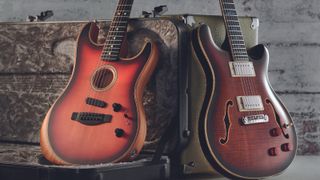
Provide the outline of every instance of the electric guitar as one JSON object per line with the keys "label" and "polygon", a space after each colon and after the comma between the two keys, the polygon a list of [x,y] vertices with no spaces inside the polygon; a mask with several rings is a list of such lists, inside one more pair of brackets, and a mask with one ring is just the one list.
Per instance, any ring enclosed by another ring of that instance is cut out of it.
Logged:
{"label": "electric guitar", "polygon": [[112,21],[104,44],[98,44],[97,41],[99,30],[95,23],[90,23],[84,26],[77,40],[76,57],[72,74],[69,84],[47,113],[42,126],[40,141],[43,154],[50,161],[56,164],[91,164],[115,162],[133,160],[139,153],[143,146],[146,134],[146,118],[142,102],[142,97],[144,88],[155,67],[158,60],[158,49],[155,43],[146,41],[141,51],[135,56],[131,58],[124,58],[126,50],[125,42],[128,23],[133,0],[119,0],[115,14]]}
{"label": "electric guitar", "polygon": [[227,33],[227,37],[223,47],[218,47],[213,40],[209,27],[203,24],[192,32],[192,46],[206,74],[206,97],[202,107],[199,124],[199,135],[202,148],[207,159],[216,170],[222,174],[232,179],[257,179],[277,174],[286,169],[294,159],[296,153],[297,143],[297,139],[293,122],[288,112],[271,87],[268,78],[268,70],[269,54],[267,49],[262,45],[258,45],[247,51],[233,0],[220,0],[221,8]]}

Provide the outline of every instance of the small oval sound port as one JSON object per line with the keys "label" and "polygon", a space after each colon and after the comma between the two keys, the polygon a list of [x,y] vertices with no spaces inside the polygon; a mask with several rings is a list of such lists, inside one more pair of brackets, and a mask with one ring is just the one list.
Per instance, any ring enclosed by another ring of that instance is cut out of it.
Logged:
{"label": "small oval sound port", "polygon": [[109,89],[113,86],[116,81],[117,77],[116,69],[112,66],[108,65],[105,65],[96,70],[92,77],[91,82],[92,87],[97,91],[103,91]]}

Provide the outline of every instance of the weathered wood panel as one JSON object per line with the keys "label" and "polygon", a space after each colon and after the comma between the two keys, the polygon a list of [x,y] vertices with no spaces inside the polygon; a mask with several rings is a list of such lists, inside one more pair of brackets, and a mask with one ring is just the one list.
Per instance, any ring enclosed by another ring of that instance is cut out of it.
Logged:
{"label": "weathered wood panel", "polygon": [[[318,75],[320,67],[320,59],[316,58],[320,50],[320,46],[303,46],[287,43],[275,44],[271,43],[269,47],[270,54],[270,58],[269,73],[270,81],[276,91],[291,93],[309,93],[320,92],[320,80]],[[304,52],[298,54],[296,52]]]}

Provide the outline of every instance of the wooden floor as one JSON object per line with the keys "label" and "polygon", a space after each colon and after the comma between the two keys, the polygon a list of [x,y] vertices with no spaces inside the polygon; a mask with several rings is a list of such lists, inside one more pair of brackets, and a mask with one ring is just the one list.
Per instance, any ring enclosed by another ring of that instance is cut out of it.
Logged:
{"label": "wooden floor", "polygon": [[[320,156],[297,156],[291,166],[282,174],[281,175],[268,178],[265,180],[319,180],[320,178]],[[225,180],[228,178],[219,177],[215,178],[203,177],[193,177],[191,178],[185,178],[183,179],[190,180]]]}

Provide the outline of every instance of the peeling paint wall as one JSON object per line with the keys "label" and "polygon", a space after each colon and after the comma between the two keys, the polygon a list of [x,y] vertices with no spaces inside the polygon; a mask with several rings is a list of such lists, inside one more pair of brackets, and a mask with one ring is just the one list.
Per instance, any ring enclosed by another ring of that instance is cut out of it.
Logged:
{"label": "peeling paint wall", "polygon": [[[299,154],[316,154],[320,155],[320,118],[320,58],[319,54],[320,50],[320,12],[320,0],[235,0],[237,4],[238,14],[242,16],[257,16],[260,20],[259,41],[267,45],[270,52],[270,63],[269,76],[271,83],[282,99],[287,106],[293,117],[298,128],[299,141]],[[116,6],[117,0],[0,0],[0,21],[24,21],[28,15],[36,15],[45,10],[53,10],[55,15],[50,19],[55,21],[76,20],[110,19]],[[167,4],[169,9],[168,14],[179,14],[188,13],[195,14],[220,15],[218,0],[135,0],[132,17],[139,17],[143,10],[150,11],[156,6]]]}

